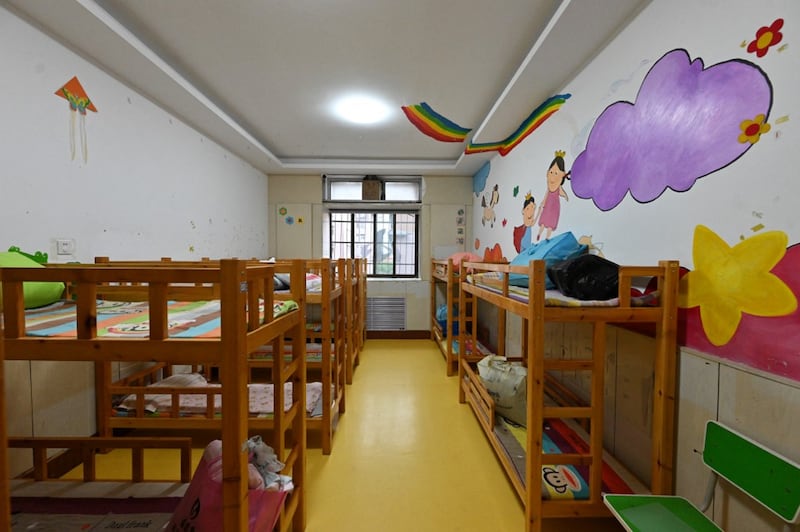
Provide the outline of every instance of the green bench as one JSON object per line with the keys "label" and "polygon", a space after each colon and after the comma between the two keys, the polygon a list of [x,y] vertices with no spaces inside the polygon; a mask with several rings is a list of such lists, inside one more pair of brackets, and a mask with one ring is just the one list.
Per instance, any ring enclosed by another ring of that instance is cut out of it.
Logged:
{"label": "green bench", "polygon": [[632,495],[604,494],[603,501],[621,524],[630,532],[645,532],[719,531],[723,530],[703,513],[711,505],[717,481],[720,477],[758,502],[782,520],[786,532],[791,531],[800,516],[800,466],[792,461],[718,422],[710,420],[706,425],[703,461],[712,472],[703,503],[699,509],[686,499],[678,496]]}

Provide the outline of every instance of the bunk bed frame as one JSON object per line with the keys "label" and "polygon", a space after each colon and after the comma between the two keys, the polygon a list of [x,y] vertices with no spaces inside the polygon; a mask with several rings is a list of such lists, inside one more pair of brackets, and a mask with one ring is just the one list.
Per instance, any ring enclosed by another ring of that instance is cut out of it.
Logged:
{"label": "bunk bed frame", "polygon": [[321,373],[322,391],[322,417],[307,419],[308,430],[320,431],[322,452],[327,455],[331,453],[333,436],[340,415],[344,414],[346,406],[346,340],[345,309],[347,284],[346,279],[347,268],[345,259],[335,261],[325,258],[306,261],[306,272],[319,274],[321,278],[321,289],[317,291],[306,291],[306,304],[310,307],[306,309],[307,322],[313,305],[319,307],[319,322],[307,324],[305,340],[321,344],[321,362],[307,362],[307,369]]}
{"label": "bunk bed frame", "polygon": [[[321,400],[321,415],[307,417],[306,428],[308,432],[320,432],[323,454],[331,454],[333,434],[339,417],[345,410],[345,369],[343,312],[345,293],[343,287],[345,267],[343,261],[318,260],[304,261],[304,275],[295,278],[304,279],[306,273],[317,274],[320,279],[319,290],[305,292],[305,303],[319,308],[319,324],[335,324],[335,328],[319,327],[318,331],[305,325],[303,338],[304,354],[307,341],[318,343],[321,349],[316,358],[309,355],[306,360],[306,371],[322,384]],[[98,394],[103,394],[103,399],[98,405],[98,431],[106,436],[116,429],[172,427],[173,422],[166,419],[154,419],[145,415],[144,411],[129,411],[124,418],[114,414],[113,397],[132,396],[143,397],[149,391],[145,387],[172,373],[172,368],[163,364],[151,366],[116,381],[110,381]],[[295,347],[277,341],[268,346],[272,348],[266,355],[260,350],[249,357],[250,383],[259,380],[255,373],[265,369],[270,380],[276,351],[288,358]],[[141,297],[141,288],[133,283],[102,287],[101,293],[110,299],[134,300]],[[186,428],[197,429],[207,428],[215,416],[210,410],[204,418],[196,417],[184,419]],[[219,297],[214,285],[186,287],[193,295],[208,299]],[[177,266],[195,264],[203,269],[213,267],[217,262],[205,258],[198,263],[174,261],[165,256],[159,264]],[[248,423],[252,430],[272,430],[273,419],[251,416]],[[110,261],[105,256],[94,259],[96,263],[119,267],[139,267],[143,262]],[[292,265],[299,259],[272,262],[276,274],[290,274]],[[194,364],[193,369],[202,372],[210,379],[214,380],[215,365]],[[276,300],[294,299],[292,292],[283,290],[273,293]],[[164,394],[181,389],[159,388]],[[261,261],[251,260],[247,264],[260,265]],[[305,316],[309,316],[310,307],[305,307]],[[111,378],[111,372],[104,368],[104,373]]]}
{"label": "bunk bed frame", "polygon": [[[454,265],[453,259],[432,259],[431,268],[431,292],[430,296],[431,316],[431,339],[435,341],[445,360],[447,376],[455,375],[458,371],[458,365],[460,348],[464,343],[458,342],[458,351],[454,343],[459,336],[460,330],[454,334],[457,327],[465,326],[468,331],[475,333],[473,310],[474,299],[470,294],[464,293],[464,323],[462,324],[453,310],[457,308],[461,311],[460,302],[462,293],[459,287],[460,275],[460,269]],[[482,352],[474,334],[470,334],[471,338],[467,348],[464,356],[471,362],[476,362],[487,353]],[[443,299],[447,309],[444,325],[437,317],[438,305]],[[444,293],[440,295],[443,288]]]}
{"label": "bunk bed frame", "polygon": [[[560,517],[609,516],[602,500],[601,466],[603,459],[603,405],[606,333],[605,324],[630,325],[651,324],[655,326],[655,352],[650,493],[668,495],[673,489],[674,436],[678,261],[660,261],[657,266],[624,266],[620,268],[618,303],[614,306],[551,306],[547,304],[545,285],[546,266],[543,260],[534,260],[527,266],[519,266],[473,263],[462,264],[461,279],[462,306],[468,295],[495,306],[498,314],[498,352],[504,353],[506,314],[511,313],[523,318],[522,351],[527,369],[527,435],[524,477],[517,473],[517,468],[495,429],[496,415],[494,402],[471,363],[463,357],[459,364],[459,401],[469,403],[526,509],[526,531],[541,532],[542,518]],[[545,359],[545,322],[585,322],[593,325],[592,359]],[[589,498],[584,500],[543,500],[540,489],[543,464],[567,464],[589,466]],[[543,427],[546,419],[555,418],[588,421],[588,453],[543,454]],[[588,405],[571,406],[548,400],[547,377],[549,371],[589,371],[591,375],[591,397]],[[630,293],[635,278],[652,277],[657,279],[658,298],[652,298],[651,306],[634,306]],[[516,297],[509,287],[509,274],[528,275],[529,281],[527,300]],[[491,288],[477,284],[475,274],[493,271],[497,279]],[[467,267],[475,273],[467,278]],[[461,344],[465,341],[461,322]],[[464,320],[461,307],[459,319]]]}
{"label": "bunk bed frame", "polygon": [[346,306],[345,310],[346,330],[346,384],[352,384],[355,369],[359,362],[360,353],[363,348],[365,336],[365,321],[364,316],[366,300],[366,258],[346,259],[347,272],[346,277]]}
{"label": "bunk bed frame", "polygon": [[[245,443],[250,428],[247,385],[250,373],[249,354],[265,343],[283,344],[285,338],[291,338],[293,354],[290,360],[274,356],[272,371],[276,406],[284,403],[284,383],[291,383],[295,391],[305,390],[306,378],[304,341],[305,295],[304,284],[293,288],[292,297],[298,304],[298,309],[276,318],[272,316],[274,266],[233,259],[224,259],[218,262],[186,263],[145,262],[127,267],[108,265],[61,265],[57,267],[0,269],[3,303],[4,332],[0,352],[8,360],[95,361],[97,390],[98,423],[109,418],[102,415],[110,404],[110,397],[104,396],[111,362],[140,362],[144,359],[169,365],[197,364],[218,366],[222,385],[217,391],[222,397],[222,416],[215,419],[203,419],[200,427],[220,430],[223,441]],[[293,478],[294,489],[285,502],[277,526],[279,530],[305,530],[306,426],[305,393],[293,393],[290,409],[276,408],[270,423],[273,433],[270,444],[286,466],[284,472]],[[76,306],[74,337],[33,337],[27,335],[22,283],[30,281],[63,282],[69,287]],[[142,294],[149,303],[150,335],[142,338],[114,338],[97,335],[97,299],[116,290],[117,295],[127,291]],[[168,301],[187,294],[197,296],[197,291],[220,299],[221,330],[218,337],[184,339],[168,336]],[[238,444],[223,446],[223,529],[228,530],[245,530],[248,522],[247,451]],[[194,418],[149,419],[153,428],[199,428]],[[8,523],[10,509],[8,481],[1,487],[0,524]],[[288,268],[297,279],[304,276],[304,262],[295,260]],[[2,457],[7,463],[7,425],[1,423]],[[257,309],[262,299],[267,310],[263,316],[247,309]],[[97,426],[101,436],[110,436],[111,426]]]}

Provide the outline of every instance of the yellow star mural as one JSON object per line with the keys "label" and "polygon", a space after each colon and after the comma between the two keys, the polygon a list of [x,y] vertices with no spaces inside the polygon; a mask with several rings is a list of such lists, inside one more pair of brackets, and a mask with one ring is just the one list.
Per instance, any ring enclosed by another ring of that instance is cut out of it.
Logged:
{"label": "yellow star mural", "polygon": [[756,316],[770,317],[788,315],[797,309],[797,299],[789,287],[770,271],[785,255],[788,239],[787,235],[780,231],[770,231],[753,236],[731,247],[709,228],[698,224],[695,230],[693,245],[693,259],[695,268],[681,279],[678,305],[683,308],[700,307],[700,315],[703,328],[710,342],[718,347],[728,343],[736,331],[744,313]]}

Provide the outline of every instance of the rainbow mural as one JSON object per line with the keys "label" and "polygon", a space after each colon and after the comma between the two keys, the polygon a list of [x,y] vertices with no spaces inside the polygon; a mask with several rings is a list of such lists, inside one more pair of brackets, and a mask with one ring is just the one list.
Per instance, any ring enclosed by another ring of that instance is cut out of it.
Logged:
{"label": "rainbow mural", "polygon": [[403,111],[411,123],[423,133],[439,141],[446,142],[463,142],[471,129],[461,127],[433,110],[427,103],[423,102],[415,105],[401,107]]}
{"label": "rainbow mural", "polygon": [[515,132],[502,141],[487,143],[468,143],[464,153],[469,154],[479,153],[497,150],[501,156],[505,156],[558,110],[572,95],[567,93],[550,97],[541,104],[530,114],[526,120],[522,122]]}

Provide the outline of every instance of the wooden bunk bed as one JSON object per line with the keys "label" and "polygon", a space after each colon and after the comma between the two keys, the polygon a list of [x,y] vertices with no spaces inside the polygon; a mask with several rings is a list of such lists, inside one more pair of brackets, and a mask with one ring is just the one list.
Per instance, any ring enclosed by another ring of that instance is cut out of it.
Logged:
{"label": "wooden bunk bed", "polygon": [[[306,362],[309,378],[321,384],[320,407],[308,415],[307,430],[320,433],[323,454],[331,454],[333,437],[340,415],[344,414],[346,407],[346,369],[347,365],[345,312],[347,279],[347,266],[344,259],[333,260],[324,259],[306,260],[304,276],[288,278],[282,275],[286,285],[294,285],[293,279],[305,279],[306,321],[304,331],[304,343],[307,355]],[[256,355],[264,361],[260,363],[268,367],[276,351],[275,346],[267,346]],[[291,297],[290,291],[278,291],[275,298]],[[287,345],[280,349],[287,358],[290,354],[293,346]],[[279,267],[289,261],[278,260],[275,264]]]}
{"label": "wooden bunk bed", "polygon": [[332,440],[340,415],[344,414],[346,407],[346,369],[347,365],[345,312],[347,264],[344,259],[332,260],[324,258],[306,261],[306,273],[320,276],[319,289],[311,289],[307,284],[306,299],[307,308],[306,339],[308,345],[316,345],[321,349],[319,362],[308,362],[308,366],[312,372],[319,372],[322,385],[322,417],[309,418],[308,423],[309,430],[318,430],[321,435],[322,454],[330,454],[332,450]]}
{"label": "wooden bunk bed", "polygon": [[[305,529],[305,460],[306,436],[305,393],[293,393],[287,409],[277,408],[267,420],[249,418],[248,383],[251,368],[248,355],[267,343],[282,347],[288,337],[293,344],[292,358],[275,357],[271,369],[274,380],[275,405],[287,404],[286,388],[305,392],[306,375],[304,343],[305,293],[302,283],[291,290],[298,307],[279,316],[273,316],[273,280],[278,267],[235,259],[197,263],[144,262],[129,266],[103,265],[53,265],[43,268],[0,268],[3,298],[4,333],[1,347],[6,360],[95,361],[95,370],[98,434],[110,438],[113,428],[210,429],[220,432],[223,440],[237,443],[222,447],[224,530],[245,530],[248,519],[247,454],[242,446],[251,430],[270,428],[272,436],[268,441],[286,466],[284,472],[292,477],[294,486],[281,511],[277,529],[298,531]],[[219,367],[220,385],[214,389],[164,387],[158,391],[174,398],[174,415],[150,417],[143,415],[144,389],[133,387],[118,389],[109,386],[112,361],[137,363],[148,360],[167,374],[174,365],[200,364]],[[65,282],[73,298],[60,304],[75,307],[70,326],[74,332],[55,336],[31,336],[23,301],[23,282]],[[98,335],[98,299],[126,293],[147,301],[148,330],[143,336],[127,337]],[[191,300],[207,296],[218,297],[219,325],[209,336],[184,338],[171,331],[169,304],[184,296]],[[109,414],[112,393],[138,393],[134,417],[116,418]],[[208,407],[204,415],[177,416],[178,398],[186,394],[204,395]],[[304,273],[304,262],[298,260],[284,267],[299,279]],[[10,505],[5,481],[1,517],[7,522]],[[221,397],[221,415],[213,413],[214,396]],[[265,311],[248,312],[263,305]],[[4,424],[0,434],[6,437]]]}
{"label": "wooden bunk bed", "polygon": [[[445,360],[447,376],[451,376],[457,373],[460,348],[463,344],[458,342],[460,324],[458,313],[462,293],[459,286],[460,276],[460,268],[454,264],[452,258],[446,259],[432,259],[431,270],[431,292],[430,296],[431,316],[431,339],[435,341]],[[473,304],[474,299],[471,294],[464,293],[464,328],[468,331],[465,354],[468,361],[475,362],[490,352],[478,342],[474,325]],[[439,310],[444,304],[446,312],[442,320]]]}
{"label": "wooden bunk bed", "polygon": [[[320,433],[323,453],[330,454],[333,434],[340,414],[345,411],[344,360],[344,345],[343,326],[334,329],[321,327],[322,323],[333,323],[343,318],[344,293],[342,289],[344,270],[343,264],[323,259],[304,262],[304,275],[295,278],[305,278],[307,282],[299,284],[305,288],[306,316],[303,345],[306,356],[307,382],[306,406],[307,418],[306,431]],[[164,377],[172,376],[173,368],[161,365],[154,365],[120,379],[112,380],[103,391],[108,406],[101,414],[104,433],[111,429],[132,428],[157,428],[152,425],[152,414],[140,408],[119,409],[114,407],[115,398],[128,397],[128,402],[139,400],[152,390],[144,388],[163,381]],[[260,346],[249,354],[250,386],[254,399],[261,396],[261,382],[272,380],[273,352],[283,352],[285,361],[292,360],[293,343],[276,341]],[[284,280],[272,295],[276,300],[294,299],[289,281],[292,265],[299,260],[283,260],[273,263],[276,278]],[[113,298],[135,299],[139,287],[129,284],[104,287],[103,294]],[[252,430],[271,430],[272,418],[263,412],[253,413],[249,421]],[[201,371],[209,382],[215,383],[217,368],[212,364],[201,365],[193,364],[192,371]],[[192,286],[184,289],[197,292],[205,299],[216,297],[213,286]],[[206,420],[217,414],[210,410],[200,415],[195,410],[192,423],[205,427]],[[120,267],[135,267],[141,263],[110,261],[102,256],[95,262]],[[202,268],[213,267],[217,262],[204,259],[196,265]],[[187,265],[163,257],[160,261],[173,265]],[[318,309],[314,319],[309,318],[310,310]],[[261,261],[251,260],[248,264],[259,265]],[[168,393],[169,388],[160,389],[160,393]],[[182,387],[189,385],[181,382]]]}
{"label": "wooden bunk bed", "polygon": [[[522,318],[522,352],[527,369],[526,412],[528,430],[521,440],[521,457],[509,451],[508,427],[496,413],[494,400],[487,390],[473,364],[462,358],[459,365],[459,401],[469,403],[526,509],[526,531],[542,531],[542,518],[558,517],[609,516],[602,500],[602,490],[613,491],[605,483],[604,475],[613,459],[603,451],[603,406],[606,334],[606,324],[634,326],[649,324],[655,328],[655,353],[650,486],[644,486],[631,475],[621,472],[616,478],[628,489],[660,494],[670,493],[673,489],[673,476],[678,266],[677,261],[660,261],[658,266],[620,267],[619,298],[602,303],[610,306],[574,306],[582,303],[545,290],[545,261],[537,260],[525,266],[466,263],[462,267],[472,268],[474,273],[462,279],[460,284],[462,296],[472,296],[497,308],[499,349],[504,349],[505,321],[508,312]],[[545,322],[581,322],[593,325],[592,358],[568,360],[545,358]],[[546,375],[552,371],[588,371],[591,376],[591,398],[587,405],[571,406],[549,398]],[[553,469],[586,468],[584,475],[584,499],[543,498],[544,479]],[[579,434],[578,420],[582,420],[588,429],[574,449],[559,452],[548,448],[548,430],[559,424]],[[631,297],[633,280],[648,277],[657,280],[657,291],[640,298]],[[527,275],[530,289],[518,290],[508,283],[511,274]]]}
{"label": "wooden bunk bed", "polygon": [[363,348],[365,337],[365,319],[364,315],[366,300],[366,259],[347,259],[345,318],[346,322],[346,349],[347,353],[346,364],[346,384],[352,384],[355,368],[359,363],[360,352]]}

